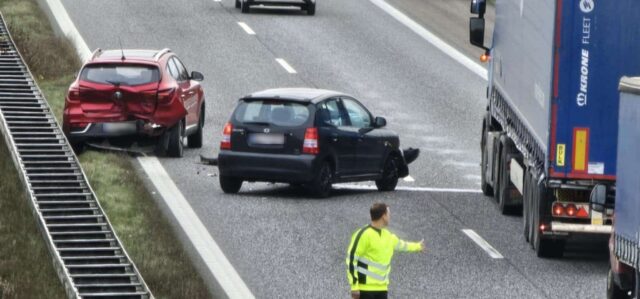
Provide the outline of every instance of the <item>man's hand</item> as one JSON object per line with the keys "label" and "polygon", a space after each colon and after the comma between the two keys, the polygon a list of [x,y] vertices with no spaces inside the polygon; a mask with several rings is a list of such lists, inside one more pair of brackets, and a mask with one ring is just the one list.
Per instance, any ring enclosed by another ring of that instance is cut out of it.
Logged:
{"label": "man's hand", "polygon": [[420,252],[425,252],[425,250],[424,239],[423,239],[419,242],[420,246]]}
{"label": "man's hand", "polygon": [[354,299],[359,299],[360,297],[360,291],[358,290],[354,291],[351,291],[351,298]]}

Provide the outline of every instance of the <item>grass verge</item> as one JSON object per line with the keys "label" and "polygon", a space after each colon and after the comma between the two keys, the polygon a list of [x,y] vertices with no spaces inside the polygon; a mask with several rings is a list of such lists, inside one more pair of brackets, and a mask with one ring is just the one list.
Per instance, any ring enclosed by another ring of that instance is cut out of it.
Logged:
{"label": "grass verge", "polygon": [[[98,198],[123,244],[157,298],[210,298],[206,285],[198,274],[167,220],[156,205],[142,181],[137,175],[129,157],[120,154],[88,152],[81,155],[79,159]],[[67,89],[80,65],[75,51],[68,40],[55,36],[46,17],[34,0],[0,0],[0,9],[3,13],[13,37],[55,114],[57,119],[61,121],[61,114]],[[46,251],[41,236],[35,228],[35,223],[24,200],[16,193],[1,192],[4,196],[0,202],[0,244],[17,244],[11,250],[0,246],[0,291],[5,283],[21,298],[61,298],[58,293],[46,293],[56,291],[55,282],[62,293],[62,288],[55,275],[48,256],[39,256],[24,248]],[[11,263],[3,264],[4,259],[15,260],[14,253],[37,257],[36,267],[27,268]],[[19,182],[10,183],[12,177],[3,170],[0,176],[2,183],[1,188],[20,188]],[[12,215],[11,206],[3,207],[16,201],[24,202],[24,214]],[[32,230],[27,232],[13,228],[25,225],[19,221],[32,223]],[[13,168],[9,159],[3,157],[2,167]],[[22,238],[28,239],[20,244],[15,241]],[[32,243],[41,243],[40,247],[28,245]],[[42,275],[43,279],[35,279],[35,275]],[[45,272],[42,267],[52,268]],[[28,294],[21,291],[31,289]],[[9,273],[8,277],[3,276],[5,272]],[[54,283],[44,278],[50,278]]]}

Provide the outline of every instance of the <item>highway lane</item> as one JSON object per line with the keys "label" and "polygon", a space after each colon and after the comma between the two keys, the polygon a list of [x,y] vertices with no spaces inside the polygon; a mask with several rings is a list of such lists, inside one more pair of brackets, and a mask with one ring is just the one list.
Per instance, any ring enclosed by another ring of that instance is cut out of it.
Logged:
{"label": "highway lane", "polygon": [[[311,296],[315,298],[334,298],[347,294],[343,262],[349,235],[355,228],[367,222],[366,207],[375,200],[385,200],[393,205],[393,230],[403,237],[427,240],[429,254],[398,257],[394,263],[392,292],[397,297],[480,297],[484,298],[551,297],[561,294],[576,298],[600,297],[607,260],[602,253],[586,256],[574,255],[569,260],[542,261],[536,258],[522,240],[520,218],[499,217],[489,200],[478,194],[460,194],[404,191],[392,193],[342,190],[335,197],[325,200],[307,199],[301,190],[263,184],[246,185],[239,196],[222,195],[217,183],[217,170],[197,163],[198,154],[215,154],[222,126],[238,97],[251,91],[278,86],[311,86],[344,90],[363,100],[375,114],[387,116],[391,127],[401,132],[403,145],[422,147],[424,156],[411,168],[416,182],[402,184],[406,186],[464,188],[477,189],[478,125],[484,104],[482,100],[484,85],[482,80],[427,43],[367,1],[323,1],[318,4],[318,16],[308,17],[294,11],[257,11],[245,16],[233,8],[233,1],[129,1],[63,0],[70,15],[90,47],[117,47],[119,38],[126,47],[172,48],[181,56],[190,69],[204,71],[208,103],[205,147],[201,150],[188,150],[183,160],[162,159],[162,163],[250,288],[260,298]],[[465,228],[474,229],[506,257],[502,260],[493,260],[461,232]],[[276,61],[276,57],[285,59],[299,74],[288,74]],[[238,24],[241,20],[257,33],[249,36]]]}

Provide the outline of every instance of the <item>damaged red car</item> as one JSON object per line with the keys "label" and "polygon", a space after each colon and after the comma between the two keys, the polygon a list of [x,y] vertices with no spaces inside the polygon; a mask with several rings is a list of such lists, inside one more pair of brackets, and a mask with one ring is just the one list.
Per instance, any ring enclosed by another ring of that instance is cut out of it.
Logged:
{"label": "damaged red car", "polygon": [[160,50],[98,50],[93,53],[91,58],[82,68],[76,80],[71,84],[65,102],[63,117],[63,129],[68,139],[76,150],[81,150],[86,143],[106,140],[117,145],[130,145],[134,142],[155,146],[156,152],[173,157],[181,157],[183,153],[183,139],[187,138],[189,147],[198,148],[202,146],[202,139],[205,116],[205,102],[203,89],[199,82],[203,80],[203,75],[197,71],[189,73],[179,58],[168,49]]}

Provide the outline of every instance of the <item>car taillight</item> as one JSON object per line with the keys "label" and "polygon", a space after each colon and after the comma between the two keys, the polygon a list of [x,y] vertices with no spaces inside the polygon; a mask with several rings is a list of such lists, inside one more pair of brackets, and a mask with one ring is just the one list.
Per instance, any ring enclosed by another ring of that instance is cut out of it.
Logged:
{"label": "car taillight", "polygon": [[231,148],[231,134],[233,129],[233,125],[231,123],[227,123],[224,128],[223,131],[223,135],[222,140],[220,144],[220,149],[226,150],[230,150]]}
{"label": "car taillight", "polygon": [[317,128],[313,127],[311,128],[307,128],[305,134],[303,144],[303,148],[302,152],[306,154],[312,154],[314,155],[319,154],[318,136],[318,132]]}
{"label": "car taillight", "polygon": [[81,100],[80,95],[80,93],[78,89],[70,89],[68,93],[67,98],[69,102],[78,102]]}
{"label": "car taillight", "polygon": [[158,91],[157,97],[158,103],[162,104],[166,104],[171,102],[174,96],[176,88],[166,88],[168,89],[163,89]]}

